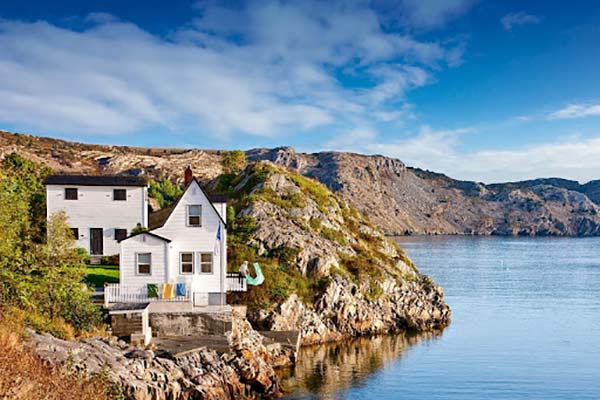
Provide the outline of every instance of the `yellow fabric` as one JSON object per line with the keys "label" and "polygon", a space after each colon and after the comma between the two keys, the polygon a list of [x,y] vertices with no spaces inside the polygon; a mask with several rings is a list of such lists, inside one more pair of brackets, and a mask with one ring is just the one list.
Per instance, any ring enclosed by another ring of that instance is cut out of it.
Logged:
{"label": "yellow fabric", "polygon": [[162,285],[162,298],[165,299],[170,299],[174,298],[174,285],[169,283],[166,283]]}

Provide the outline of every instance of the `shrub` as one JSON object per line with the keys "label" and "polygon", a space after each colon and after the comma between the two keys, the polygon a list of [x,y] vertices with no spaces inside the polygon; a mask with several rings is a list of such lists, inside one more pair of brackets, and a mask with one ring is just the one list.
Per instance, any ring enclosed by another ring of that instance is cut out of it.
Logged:
{"label": "shrub", "polygon": [[89,264],[90,262],[90,256],[88,252],[85,248],[76,248],[78,255],[85,264]]}
{"label": "shrub", "polygon": [[164,175],[160,175],[156,180],[152,179],[149,183],[148,195],[153,198],[156,199],[160,207],[163,208],[168,206],[172,204],[176,198],[182,194],[182,188],[174,183],[170,180],[164,177]]}
{"label": "shrub", "polygon": [[228,175],[232,175],[240,173],[246,167],[247,161],[246,156],[244,152],[240,150],[225,151],[221,158],[221,163],[223,170],[224,174]]}
{"label": "shrub", "polygon": [[322,228],[320,233],[322,237],[326,238],[325,239],[333,241],[343,246],[347,246],[347,242],[346,237],[343,232],[340,231],[335,229],[329,228],[323,227],[325,228]]}
{"label": "shrub", "polygon": [[[82,372],[70,371],[65,368],[53,368],[38,358],[34,352],[22,343],[23,327],[26,318],[23,311],[10,307],[0,307],[0,371],[0,397],[15,400],[43,399],[50,400],[75,399],[88,400],[103,400],[123,398],[121,392],[104,376],[100,374],[92,377],[85,377]],[[69,330],[69,325],[64,323],[62,327],[57,324],[46,331],[52,331],[59,336]],[[28,324],[47,324],[42,317],[30,315]]]}

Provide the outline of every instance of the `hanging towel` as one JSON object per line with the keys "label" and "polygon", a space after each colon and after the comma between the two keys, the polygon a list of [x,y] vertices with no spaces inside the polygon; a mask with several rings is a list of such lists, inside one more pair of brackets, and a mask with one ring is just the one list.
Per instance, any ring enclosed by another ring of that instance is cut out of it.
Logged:
{"label": "hanging towel", "polygon": [[162,286],[162,298],[165,299],[170,299],[174,298],[174,289],[173,284],[168,283],[164,283]]}
{"label": "hanging towel", "polygon": [[156,284],[147,284],[148,298],[158,298],[158,285]]}
{"label": "hanging towel", "polygon": [[249,285],[255,285],[253,286],[261,285],[264,281],[264,277],[261,270],[260,266],[258,263],[254,263],[253,266],[255,270],[256,276],[254,278],[248,274],[246,276],[246,280]]}
{"label": "hanging towel", "polygon": [[185,297],[187,294],[186,287],[185,283],[177,283],[176,286],[176,295]]}

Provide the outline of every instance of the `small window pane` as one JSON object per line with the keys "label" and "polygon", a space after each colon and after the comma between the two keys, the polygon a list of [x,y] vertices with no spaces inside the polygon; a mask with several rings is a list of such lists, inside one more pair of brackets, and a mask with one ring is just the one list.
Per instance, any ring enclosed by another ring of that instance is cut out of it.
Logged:
{"label": "small window pane", "polygon": [[181,258],[183,263],[184,262],[193,262],[193,254],[191,253],[182,253]]}
{"label": "small window pane", "polygon": [[141,264],[139,265],[138,266],[138,273],[141,274],[145,274],[149,275],[150,273],[150,265],[148,264]]}
{"label": "small window pane", "polygon": [[127,230],[125,229],[115,229],[115,240],[119,241],[125,239],[127,236]]}
{"label": "small window pane", "polygon": [[138,255],[138,263],[141,264],[150,264],[151,257],[150,253],[141,253],[139,254]]}
{"label": "small window pane", "polygon": [[201,206],[199,205],[189,205],[188,208],[188,225],[191,226],[201,226]]}
{"label": "small window pane", "polygon": [[80,239],[79,238],[79,235],[78,228],[71,228],[71,230],[73,234],[73,238],[76,240]]}
{"label": "small window pane", "polygon": [[68,200],[77,200],[78,198],[78,189],[76,188],[66,188],[65,191],[65,199]]}
{"label": "small window pane", "polygon": [[213,267],[213,257],[212,253],[201,253],[200,256],[200,269],[201,273],[212,273]]}
{"label": "small window pane", "polygon": [[114,189],[113,192],[113,199],[117,201],[125,201],[126,199],[126,189]]}

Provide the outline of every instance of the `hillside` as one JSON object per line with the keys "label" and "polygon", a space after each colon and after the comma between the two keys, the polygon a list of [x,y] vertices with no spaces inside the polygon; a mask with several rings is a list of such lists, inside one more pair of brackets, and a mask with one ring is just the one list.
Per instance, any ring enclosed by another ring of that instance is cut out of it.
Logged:
{"label": "hillside", "polygon": [[[369,156],[342,152],[299,153],[290,148],[248,150],[247,155],[250,160],[267,160],[307,176],[316,178],[365,215],[388,235],[423,234],[531,235],[590,236],[600,235],[600,181],[593,181],[583,185],[573,181],[553,178],[491,185],[455,180],[444,175],[409,167],[398,160],[380,156]],[[190,164],[198,177],[208,183],[221,174],[221,151],[173,149],[155,149],[120,146],[89,145],[27,135],[17,135],[0,131],[0,156],[16,151],[26,157],[66,173],[118,173],[160,175],[179,180],[185,166]]]}
{"label": "hillside", "polygon": [[265,283],[231,299],[240,301],[248,306],[249,316],[254,325],[273,330],[300,330],[303,344],[308,344],[338,340],[345,338],[404,330],[429,331],[446,326],[450,321],[450,310],[443,300],[443,290],[428,277],[420,273],[401,249],[386,237],[367,219],[320,183],[265,161],[249,165],[240,175],[222,180],[217,185],[226,186],[231,198],[228,218],[230,225],[228,262],[234,269],[244,261],[260,262],[266,278]]}

